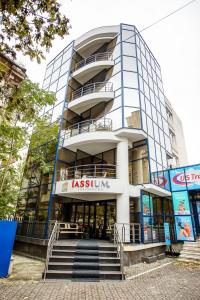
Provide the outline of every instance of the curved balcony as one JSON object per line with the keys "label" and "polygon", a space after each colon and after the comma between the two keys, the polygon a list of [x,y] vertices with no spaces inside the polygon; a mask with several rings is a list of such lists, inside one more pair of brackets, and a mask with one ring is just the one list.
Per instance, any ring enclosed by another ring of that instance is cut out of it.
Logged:
{"label": "curved balcony", "polygon": [[116,194],[121,194],[123,191],[123,187],[120,183],[119,179],[116,178],[116,165],[106,164],[90,164],[86,165],[82,165],[61,169],[57,173],[56,184],[54,193],[66,197],[70,197],[83,200],[101,200],[105,199],[113,199]]}
{"label": "curved balcony", "polygon": [[112,99],[114,99],[113,84],[110,82],[99,82],[95,83],[92,83],[84,86],[76,90],[71,94],[71,98],[69,104],[68,103],[68,108],[78,114],[80,114],[90,108],[101,102],[106,102]]}
{"label": "curved balcony", "polygon": [[100,72],[105,69],[108,69],[114,65],[114,61],[112,59],[112,53],[110,52],[106,52],[102,53],[98,53],[94,55],[90,56],[85,59],[82,60],[76,64],[72,74],[72,77],[82,84],[84,84],[99,73]]}
{"label": "curved balcony", "polygon": [[59,170],[57,173],[57,181],[64,181],[73,179],[77,179],[96,178],[110,178],[115,179],[116,177],[116,165],[108,164],[86,164],[88,165],[83,165],[75,166],[64,169]]}
{"label": "curved balcony", "polygon": [[86,120],[75,124],[70,126],[65,130],[62,130],[61,134],[61,138],[63,139],[67,139],[77,135],[89,132],[102,131],[112,131],[112,120],[108,118],[102,118],[100,119],[96,119]]}

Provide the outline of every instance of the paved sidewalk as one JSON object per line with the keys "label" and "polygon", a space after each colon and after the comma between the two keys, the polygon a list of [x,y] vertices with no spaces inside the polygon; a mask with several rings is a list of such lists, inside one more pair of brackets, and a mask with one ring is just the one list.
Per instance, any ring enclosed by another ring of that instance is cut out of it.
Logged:
{"label": "paved sidewalk", "polygon": [[59,300],[63,299],[76,300],[93,300],[97,299],[108,300],[127,300],[131,299],[142,300],[181,300],[196,300],[200,299],[200,266],[188,265],[176,262],[171,263],[151,272],[137,277],[133,280],[121,282],[110,282],[88,283],[76,283],[60,281],[53,282],[41,282],[19,281],[12,282],[5,279],[0,281],[0,300],[21,300],[25,299],[50,300]]}

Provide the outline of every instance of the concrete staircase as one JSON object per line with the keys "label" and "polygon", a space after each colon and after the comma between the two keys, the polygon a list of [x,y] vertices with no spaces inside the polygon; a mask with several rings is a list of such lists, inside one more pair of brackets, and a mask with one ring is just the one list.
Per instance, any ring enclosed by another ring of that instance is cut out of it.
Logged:
{"label": "concrete staircase", "polygon": [[184,242],[184,244],[179,256],[178,261],[194,263],[200,264],[200,239],[199,239],[195,242]]}
{"label": "concrete staircase", "polygon": [[122,280],[122,274],[120,270],[120,261],[117,255],[116,246],[108,242],[103,243],[99,241],[91,240],[81,240],[76,243],[71,242],[66,240],[65,241],[61,240],[53,247],[52,255],[49,260],[48,269],[46,275],[46,279],[60,279],[76,281],[89,281],[112,280]]}

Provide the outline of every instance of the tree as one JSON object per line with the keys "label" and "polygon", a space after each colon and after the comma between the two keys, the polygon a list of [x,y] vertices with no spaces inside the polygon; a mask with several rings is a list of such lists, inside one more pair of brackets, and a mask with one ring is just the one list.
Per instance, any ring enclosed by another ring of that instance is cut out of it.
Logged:
{"label": "tree", "polygon": [[12,211],[14,207],[13,204],[16,200],[17,195],[16,190],[19,190],[20,183],[21,171],[19,171],[21,167],[21,159],[23,155],[23,150],[25,146],[28,146],[30,140],[32,129],[34,123],[42,122],[40,119],[39,114],[42,108],[46,105],[52,105],[55,101],[55,94],[40,89],[38,84],[33,83],[29,80],[25,78],[18,87],[11,87],[9,85],[5,96],[4,92],[5,92],[4,88],[0,89],[0,94],[4,95],[3,104],[0,108],[0,163],[0,210],[4,215]]}
{"label": "tree", "polygon": [[7,55],[11,55],[15,60],[17,51],[21,51],[24,55],[28,55],[32,59],[36,58],[39,63],[44,58],[43,51],[44,50],[48,51],[52,46],[52,42],[56,36],[63,37],[67,34],[70,26],[69,23],[69,19],[61,14],[60,9],[60,5],[57,0],[0,0],[1,23],[0,28],[0,52],[1,52]]}

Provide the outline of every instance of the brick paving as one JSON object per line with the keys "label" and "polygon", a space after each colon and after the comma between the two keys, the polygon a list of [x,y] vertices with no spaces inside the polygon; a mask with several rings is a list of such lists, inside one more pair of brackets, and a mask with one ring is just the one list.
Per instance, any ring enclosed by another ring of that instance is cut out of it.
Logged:
{"label": "brick paving", "polygon": [[45,283],[41,281],[37,282],[25,281],[9,281],[6,279],[0,281],[0,300],[21,300],[25,299],[50,300],[62,300],[66,299],[75,300],[113,300],[126,300],[130,299],[143,300],[156,299],[185,300],[200,299],[200,266],[188,265],[182,263],[174,262],[161,268],[128,281],[128,280],[121,282],[102,282],[92,283],[82,282],[53,281]]}

